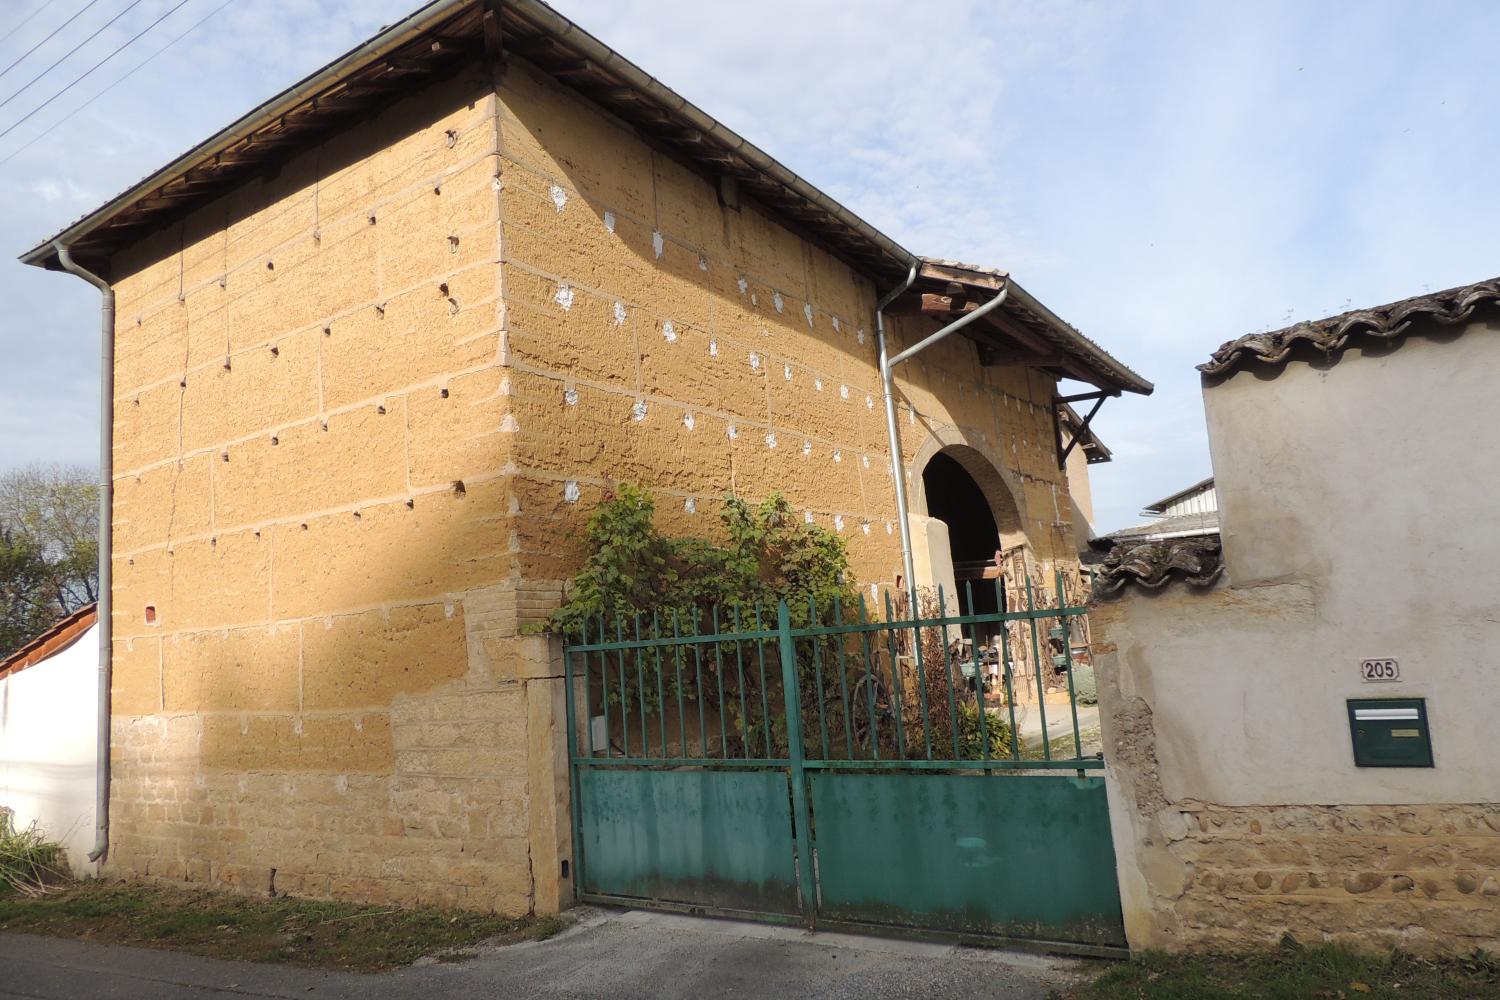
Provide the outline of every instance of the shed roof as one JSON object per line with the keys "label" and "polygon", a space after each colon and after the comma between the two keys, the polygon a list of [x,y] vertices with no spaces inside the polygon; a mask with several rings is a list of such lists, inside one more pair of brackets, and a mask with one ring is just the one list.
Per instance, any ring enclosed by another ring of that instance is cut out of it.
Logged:
{"label": "shed roof", "polygon": [[1162,513],[1172,504],[1213,487],[1215,478],[1211,476],[1195,484],[1150,504],[1146,505],[1143,509],[1148,512]]}
{"label": "shed roof", "polygon": [[97,619],[97,604],[90,603],[69,615],[38,636],[0,660],[0,677],[4,677],[47,659],[72,645],[94,625]]}
{"label": "shed roof", "polygon": [[1318,320],[1305,321],[1274,332],[1247,334],[1224,344],[1198,370],[1209,376],[1225,375],[1253,363],[1280,366],[1288,362],[1299,345],[1306,345],[1329,356],[1339,353],[1356,338],[1365,337],[1388,341],[1400,337],[1415,320],[1423,319],[1443,325],[1451,325],[1468,319],[1478,307],[1500,302],[1500,277],[1414,297],[1376,307],[1354,310]]}
{"label": "shed roof", "polygon": [[[921,259],[540,0],[433,0],[252,111],[20,257],[24,263],[58,270],[57,242],[67,246],[77,261],[104,275],[115,252],[265,172],[273,163],[367,118],[369,113],[429,81],[452,75],[483,57],[521,56],[633,126],[647,139],[693,163],[722,186],[746,193],[775,211],[801,233],[887,288],[903,280],[912,266],[921,268],[925,282],[964,281],[997,289],[1006,272],[953,262]],[[1151,385],[1013,283],[1011,298],[989,329],[1003,328],[1007,321],[1051,345],[1066,362],[1053,367],[1062,377],[1081,378],[1110,391],[1152,392]]]}

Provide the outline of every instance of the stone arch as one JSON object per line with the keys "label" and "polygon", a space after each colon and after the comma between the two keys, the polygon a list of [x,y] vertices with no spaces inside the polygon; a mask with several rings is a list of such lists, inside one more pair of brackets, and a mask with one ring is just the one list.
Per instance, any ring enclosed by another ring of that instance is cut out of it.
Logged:
{"label": "stone arch", "polygon": [[917,452],[911,466],[910,507],[913,514],[930,517],[929,506],[923,474],[935,455],[943,454],[957,462],[977,485],[987,501],[999,533],[1002,548],[1007,550],[1026,541],[1024,510],[1024,496],[1014,474],[990,457],[987,446],[978,445],[958,428],[947,427],[933,429]]}

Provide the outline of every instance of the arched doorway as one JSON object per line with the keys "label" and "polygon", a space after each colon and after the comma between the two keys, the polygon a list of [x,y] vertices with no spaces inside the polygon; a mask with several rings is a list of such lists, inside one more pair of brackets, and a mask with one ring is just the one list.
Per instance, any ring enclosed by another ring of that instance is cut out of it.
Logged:
{"label": "arched doorway", "polygon": [[[950,445],[932,455],[922,470],[922,506],[928,516],[946,525],[956,593],[949,605],[962,614],[987,614],[1006,611],[1004,593],[998,585],[997,554],[1023,540],[1016,503],[1001,475],[982,453],[966,445]],[[996,623],[980,627],[977,638],[984,640],[1000,629]]]}

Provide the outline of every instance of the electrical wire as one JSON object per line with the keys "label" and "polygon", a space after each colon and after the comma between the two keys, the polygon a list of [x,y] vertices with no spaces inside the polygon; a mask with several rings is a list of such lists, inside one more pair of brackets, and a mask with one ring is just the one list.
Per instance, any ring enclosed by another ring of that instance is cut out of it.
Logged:
{"label": "electrical wire", "polygon": [[5,75],[39,48],[44,45],[79,17],[95,5],[99,0],[90,0],[87,4],[75,13],[45,37],[35,44],[24,53],[0,71],[0,78]]}
{"label": "electrical wire", "polygon": [[82,41],[76,45],[41,73],[34,77],[11,95],[0,102],[0,107],[4,107],[88,43],[112,25],[141,2],[143,0],[133,0],[130,4]]}
{"label": "electrical wire", "polygon": [[26,121],[58,99],[91,74],[96,71],[191,0],[179,0],[179,2],[124,43],[35,108],[0,132],[0,138],[4,138]]}
{"label": "electrical wire", "polygon": [[29,14],[2,36],[0,36],[0,44],[6,42],[45,9],[50,5],[51,0],[45,0],[40,4]]}
{"label": "electrical wire", "polygon": [[0,159],[0,166],[6,164],[70,120],[171,48],[195,31],[210,19],[232,4],[235,0],[225,0],[221,4],[152,54],[79,105],[62,118],[2,159]]}

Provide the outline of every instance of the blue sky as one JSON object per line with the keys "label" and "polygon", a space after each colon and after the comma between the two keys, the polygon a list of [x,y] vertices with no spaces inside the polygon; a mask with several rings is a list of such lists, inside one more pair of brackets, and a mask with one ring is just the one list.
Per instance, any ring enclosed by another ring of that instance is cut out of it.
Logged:
{"label": "blue sky", "polygon": [[[1008,268],[1035,295],[1158,385],[1154,397],[1107,402],[1097,424],[1116,461],[1093,469],[1097,519],[1105,529],[1131,523],[1141,506],[1210,472],[1195,364],[1227,338],[1500,274],[1500,201],[1494,187],[1500,148],[1492,107],[1500,86],[1500,5],[1481,3],[1014,3],[949,1],[929,8],[903,0],[761,0],[754,4],[688,0],[556,0],[559,9],[914,251]],[[93,463],[97,448],[97,293],[77,279],[22,267],[12,258],[258,103],[412,9],[415,0],[235,0],[201,29],[0,168],[0,470],[35,459]],[[0,143],[0,160],[223,1],[191,0],[159,29]],[[0,111],[0,129],[177,2],[146,0],[68,63]],[[3,67],[85,2],[58,0],[0,46]],[[69,47],[57,39],[0,80],[5,96]],[[40,0],[0,0],[0,35],[31,11]],[[127,1],[105,0],[71,27],[98,26]]]}

